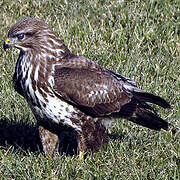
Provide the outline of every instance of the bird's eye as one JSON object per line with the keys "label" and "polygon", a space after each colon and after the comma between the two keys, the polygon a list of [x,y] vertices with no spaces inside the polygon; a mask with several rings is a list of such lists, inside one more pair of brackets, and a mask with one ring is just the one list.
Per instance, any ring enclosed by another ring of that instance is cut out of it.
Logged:
{"label": "bird's eye", "polygon": [[21,40],[24,38],[24,34],[18,34],[17,37],[20,41]]}

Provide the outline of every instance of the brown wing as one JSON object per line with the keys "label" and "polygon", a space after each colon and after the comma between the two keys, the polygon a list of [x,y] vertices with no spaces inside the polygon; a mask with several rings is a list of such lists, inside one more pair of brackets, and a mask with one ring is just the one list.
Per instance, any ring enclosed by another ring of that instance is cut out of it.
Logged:
{"label": "brown wing", "polygon": [[113,76],[111,72],[103,68],[94,62],[82,57],[74,57],[63,62],[59,65],[56,65],[55,68],[54,80],[55,84],[53,88],[55,93],[65,100],[79,107],[90,114],[95,116],[99,116],[108,115],[112,113],[120,111],[122,105],[127,104],[132,99],[132,94],[124,89],[121,82]]}

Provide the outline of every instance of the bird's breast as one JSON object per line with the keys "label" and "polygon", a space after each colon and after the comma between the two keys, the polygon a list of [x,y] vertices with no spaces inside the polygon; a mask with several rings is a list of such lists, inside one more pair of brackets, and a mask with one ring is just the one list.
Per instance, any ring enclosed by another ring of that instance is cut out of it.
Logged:
{"label": "bird's breast", "polygon": [[57,97],[54,93],[52,89],[52,88],[54,81],[52,74],[53,72],[53,67],[48,64],[46,65],[45,63],[39,62],[34,63],[28,59],[27,55],[23,57],[21,57],[17,63],[14,78],[14,86],[18,93],[23,94],[34,114],[37,119],[47,119],[56,123],[59,123],[70,126],[77,130],[81,130],[80,127],[80,121],[74,119],[79,119],[80,112],[71,105]]}

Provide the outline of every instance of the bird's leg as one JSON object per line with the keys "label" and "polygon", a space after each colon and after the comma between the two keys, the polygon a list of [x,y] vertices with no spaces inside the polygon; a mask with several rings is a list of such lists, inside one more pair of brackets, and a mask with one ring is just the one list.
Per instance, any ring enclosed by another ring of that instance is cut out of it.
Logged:
{"label": "bird's leg", "polygon": [[84,153],[87,147],[86,148],[85,140],[82,134],[78,134],[78,143],[79,153],[79,157],[80,161],[83,161],[84,159]]}
{"label": "bird's leg", "polygon": [[80,161],[84,161],[84,151],[79,151],[79,159]]}
{"label": "bird's leg", "polygon": [[43,148],[44,151],[46,156],[52,156],[54,151],[55,151],[57,144],[58,140],[58,136],[55,134],[49,131],[43,127],[41,126],[39,126],[39,133],[41,140]]}

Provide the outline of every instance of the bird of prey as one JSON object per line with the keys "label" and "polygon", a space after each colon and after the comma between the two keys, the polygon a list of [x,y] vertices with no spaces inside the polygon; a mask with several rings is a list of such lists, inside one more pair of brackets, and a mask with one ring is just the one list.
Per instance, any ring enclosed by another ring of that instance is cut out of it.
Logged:
{"label": "bird of prey", "polygon": [[83,152],[97,151],[100,147],[108,142],[107,129],[111,124],[112,121],[120,118],[124,118],[128,120],[148,128],[156,130],[164,129],[168,130],[169,123],[159,117],[155,110],[151,107],[150,103],[158,105],[164,108],[170,108],[169,102],[160,97],[139,89],[134,81],[108,69],[87,58],[73,54],[64,43],[44,21],[36,18],[23,18],[11,27],[8,33],[8,36],[3,45],[5,50],[12,46],[19,49],[20,53],[17,61],[13,78],[13,85],[15,90],[26,99],[37,121],[38,126],[43,149],[46,155],[51,155],[56,148],[57,144],[61,142],[61,132],[63,131],[75,134],[77,140],[79,156],[83,159]]}

